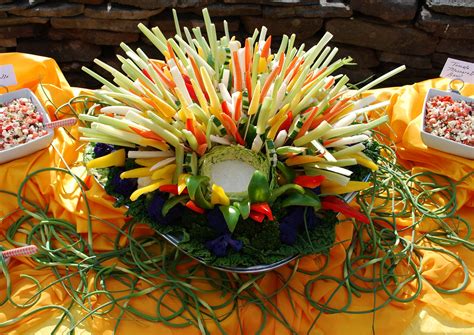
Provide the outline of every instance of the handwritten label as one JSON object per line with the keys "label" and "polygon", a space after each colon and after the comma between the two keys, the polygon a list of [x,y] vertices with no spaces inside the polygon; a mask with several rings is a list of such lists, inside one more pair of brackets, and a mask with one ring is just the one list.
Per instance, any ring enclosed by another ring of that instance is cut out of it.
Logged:
{"label": "handwritten label", "polygon": [[9,87],[7,86],[17,85],[17,81],[13,66],[14,65],[8,64],[6,65],[0,65],[0,86],[4,86]]}
{"label": "handwritten label", "polygon": [[474,83],[474,63],[467,62],[455,59],[448,58],[442,70],[440,77],[454,79],[460,79],[467,83]]}

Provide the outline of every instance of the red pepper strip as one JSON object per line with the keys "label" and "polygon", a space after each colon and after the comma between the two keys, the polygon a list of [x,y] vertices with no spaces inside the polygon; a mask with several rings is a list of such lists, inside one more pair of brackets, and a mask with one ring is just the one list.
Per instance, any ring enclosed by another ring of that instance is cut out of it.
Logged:
{"label": "red pepper strip", "polygon": [[154,81],[146,69],[142,69],[142,73],[151,81],[154,83]]}
{"label": "red pepper strip", "polygon": [[192,119],[188,118],[186,121],[186,129],[192,133],[195,137],[199,145],[206,143],[207,143],[206,135],[205,134],[199,126],[196,126],[196,121],[195,121]]}
{"label": "red pepper strip", "polygon": [[[168,185],[163,185],[159,187],[159,191],[167,193],[169,193],[177,195],[179,194],[178,187],[178,185],[176,184],[166,184]],[[188,194],[187,188],[185,188],[182,193],[183,194]]]}
{"label": "red pepper strip", "polygon": [[159,141],[163,141],[164,140],[152,131],[150,130],[144,130],[131,126],[129,126],[129,128],[139,135],[145,138]]}
{"label": "red pepper strip", "polygon": [[195,212],[200,214],[204,214],[205,212],[205,210],[197,206],[194,202],[195,201],[190,200],[184,205],[188,208],[194,211]]}
{"label": "red pepper strip", "polygon": [[325,176],[311,176],[301,175],[294,178],[293,183],[303,187],[310,188],[314,188],[320,186],[323,181],[325,180]]}
{"label": "red pepper strip", "polygon": [[[196,77],[198,82],[198,84],[203,92],[204,95],[207,100],[209,101],[209,97],[205,89],[205,88],[202,77],[200,73],[199,68],[196,62],[192,56],[188,52],[188,59],[189,59]],[[189,81],[189,82],[192,86],[190,78]]]}
{"label": "red pepper strip", "polygon": [[222,110],[226,115],[231,116],[231,113],[229,109],[226,101],[222,101],[221,105],[222,109]]}
{"label": "red pepper strip", "polygon": [[207,143],[202,143],[204,144],[198,145],[197,154],[200,156],[204,155],[207,149]]}
{"label": "red pepper strip", "polygon": [[255,221],[260,223],[264,221],[265,215],[254,211],[251,211],[249,215],[250,218]]}
{"label": "red pepper strip", "polygon": [[191,83],[185,83],[186,88],[191,98],[194,102],[198,102],[198,99],[193,87]]}
{"label": "red pepper strip", "polygon": [[368,224],[370,223],[370,220],[363,214],[351,207],[346,203],[342,200],[336,197],[332,196],[326,196],[321,200],[322,209],[328,210],[332,210],[332,211],[341,213],[346,216],[354,218],[358,221]]}
{"label": "red pepper strip", "polygon": [[288,131],[288,130],[291,125],[293,120],[293,116],[292,111],[290,111],[287,113],[287,117],[286,119],[281,125],[278,131],[278,132],[284,129],[284,130]]}
{"label": "red pepper strip", "polygon": [[262,203],[257,203],[251,204],[251,211],[263,214],[271,221],[275,220],[274,219],[271,209],[268,203],[264,202]]}
{"label": "red pepper strip", "polygon": [[222,124],[223,124],[228,134],[231,134],[236,140],[238,144],[244,145],[245,142],[244,142],[242,138],[238,132],[238,130],[234,122],[230,116],[226,114],[222,113],[221,116],[222,120]]}
{"label": "red pepper strip", "polygon": [[151,61],[152,66],[159,76],[162,81],[170,88],[174,88],[176,86],[174,82],[169,79],[165,74],[162,69],[152,62]]}

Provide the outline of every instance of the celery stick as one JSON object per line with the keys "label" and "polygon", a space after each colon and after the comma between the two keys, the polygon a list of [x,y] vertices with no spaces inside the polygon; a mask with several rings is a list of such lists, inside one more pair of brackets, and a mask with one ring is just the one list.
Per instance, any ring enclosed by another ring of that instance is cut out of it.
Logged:
{"label": "celery stick", "polygon": [[389,72],[369,83],[358,90],[353,94],[353,96],[357,96],[362,93],[368,90],[382,82],[391,77],[405,70],[406,69],[405,65],[402,65]]}
{"label": "celery stick", "polygon": [[96,122],[98,121],[98,117],[90,115],[84,114],[80,114],[79,117],[80,120],[83,121],[92,122]]}
{"label": "celery stick", "polygon": [[332,126],[324,120],[325,121],[322,121],[320,125],[314,129],[308,132],[304,135],[294,141],[294,145],[299,146],[301,146],[314,140],[321,138],[324,134],[332,129]]}
{"label": "celery stick", "polygon": [[106,136],[102,137],[80,137],[79,140],[84,142],[97,143],[103,143],[120,146],[134,148],[136,147],[136,145],[128,142],[118,140],[118,139],[110,137],[104,137]]}
{"label": "celery stick", "polygon": [[350,178],[327,170],[314,168],[305,168],[305,171],[307,175],[320,175],[324,176],[329,180],[333,181],[341,185],[341,186],[345,186],[349,183],[350,179]]}
{"label": "celery stick", "polygon": [[311,145],[317,150],[321,153],[323,154],[324,158],[329,161],[336,161],[336,158],[321,144],[316,140],[312,140],[314,141],[311,141]]}
{"label": "celery stick", "polygon": [[324,61],[321,65],[322,69],[323,68],[327,66],[328,66],[333,59],[337,53],[339,49],[336,47],[334,47],[331,52]]}
{"label": "celery stick", "polygon": [[367,130],[375,128],[382,124],[386,123],[388,120],[388,116],[386,115],[375,120],[365,123],[353,125],[345,126],[337,128],[332,129],[326,132],[322,137],[324,139],[328,139],[336,137],[344,137],[359,134]]}
{"label": "celery stick", "polygon": [[174,157],[174,152],[172,151],[128,151],[128,158],[134,158],[132,159],[143,158],[155,158],[170,157]]}
{"label": "celery stick", "polygon": [[179,145],[175,148],[175,153],[176,169],[172,180],[174,184],[177,184],[179,176],[183,173],[184,150],[183,146]]}
{"label": "celery stick", "polygon": [[138,26],[139,29],[148,39],[163,55],[167,53],[167,51],[166,44],[162,42],[162,40],[158,37],[150,30],[144,25],[141,23],[139,23]]}
{"label": "celery stick", "polygon": [[118,92],[118,90],[116,86],[106,79],[88,68],[84,66],[81,69],[88,74],[98,81],[100,82],[111,90],[114,91]]}
{"label": "celery stick", "polygon": [[333,156],[338,159],[360,152],[365,149],[365,147],[362,143],[358,143],[349,147],[346,147],[343,149],[332,153]]}
{"label": "celery stick", "polygon": [[358,164],[356,159],[352,158],[349,158],[345,159],[341,159],[335,162],[327,162],[329,161],[319,162],[314,165],[318,168],[327,169],[328,167],[335,166],[341,167],[357,165]]}
{"label": "celery stick", "polygon": [[262,107],[258,115],[257,128],[257,134],[262,135],[265,131],[268,125],[268,121],[270,108],[272,101],[273,101],[271,97],[265,97],[265,98],[262,104]]}
{"label": "celery stick", "polygon": [[326,47],[317,59],[313,65],[312,64],[311,70],[315,71],[315,70],[320,68],[320,66],[326,57],[330,52],[331,48],[330,47]]}
{"label": "celery stick", "polygon": [[164,129],[168,130],[168,131],[174,135],[179,138],[182,134],[178,128],[172,125],[165,121],[165,120],[155,113],[151,111],[148,111],[147,114],[150,120],[157,124]]}

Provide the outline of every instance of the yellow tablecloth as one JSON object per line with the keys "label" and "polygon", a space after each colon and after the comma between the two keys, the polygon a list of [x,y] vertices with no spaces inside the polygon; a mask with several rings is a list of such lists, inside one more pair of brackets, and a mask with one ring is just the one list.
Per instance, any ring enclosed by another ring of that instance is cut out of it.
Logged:
{"label": "yellow tablecloth", "polygon": [[[424,283],[422,293],[415,302],[408,304],[393,303],[373,315],[323,314],[313,330],[313,334],[372,334],[372,321],[375,317],[375,332],[379,334],[422,333],[474,333],[470,327],[474,327],[474,285],[472,281],[474,266],[473,253],[461,248],[451,248],[463,258],[469,266],[471,279],[463,294],[445,295],[436,292],[429,284],[434,283],[448,287],[455,287],[460,281],[462,270],[438,254],[428,252],[424,259]],[[431,87],[446,89],[450,81],[443,79],[435,79],[402,88],[379,89],[374,92],[379,100],[392,99],[389,111],[391,128],[395,131],[390,135],[397,144],[400,159],[415,171],[428,170],[447,175],[457,181],[474,169],[474,161],[461,158],[427,148],[422,142],[419,134],[420,114],[426,90]],[[70,88],[54,60],[30,55],[14,53],[0,54],[0,64],[14,64],[18,85],[9,90],[27,87],[33,90],[52,116],[56,106],[64,104],[81,90]],[[21,182],[28,173],[49,166],[65,167],[65,161],[78,176],[85,178],[87,173],[78,160],[81,148],[61,131],[56,131],[54,142],[49,148],[24,158],[0,165],[0,189],[16,193]],[[69,178],[52,172],[33,177],[26,187],[24,194],[32,201],[44,206],[48,205],[52,214],[76,224],[78,231],[86,233],[85,208],[75,183]],[[48,310],[32,314],[20,322],[14,322],[15,318],[31,310],[17,308],[7,303],[0,307],[0,334],[49,334],[59,314]],[[35,269],[35,264],[27,258],[17,258],[10,263],[9,269],[13,285],[11,295],[18,301],[24,301],[37,289],[30,279],[20,276],[24,274],[34,276],[44,287],[55,279],[49,268]],[[292,297],[297,313],[291,312],[289,298],[284,290],[273,299],[277,307],[284,312],[287,319],[298,332],[305,333],[317,313],[300,295]],[[240,306],[240,322],[235,315],[228,318],[221,324],[228,334],[254,334],[261,322],[261,313],[254,305]],[[123,224],[123,209],[113,208],[112,199],[93,183],[87,194],[93,213],[118,225]],[[160,324],[139,320],[123,319],[118,330],[118,334],[198,334],[198,330],[193,328],[173,329]],[[460,184],[457,194],[459,207],[458,213],[474,225],[474,176]],[[78,329],[78,333],[111,334],[117,312],[113,311],[109,318],[101,317],[88,318]],[[45,291],[33,307],[50,304],[67,306],[71,300],[60,285],[55,285]],[[341,277],[345,251],[344,245],[340,244],[331,249],[329,266],[325,274]],[[332,282],[319,281],[313,289],[313,300],[327,300],[336,285]],[[107,225],[94,224],[93,230],[96,248],[108,248],[103,235],[113,233]],[[17,209],[16,199],[5,194],[0,194],[0,219]],[[370,308],[373,304],[373,295],[363,295],[353,301],[351,309]],[[287,330],[277,322],[269,320],[263,334],[288,334]],[[339,224],[337,228],[337,239],[342,242],[351,238],[352,225]],[[276,281],[276,273],[268,273],[259,283],[264,289],[271,289]],[[302,259],[300,265],[308,269],[316,268],[319,259],[315,256]],[[310,277],[302,274],[296,274],[291,285],[303,287]],[[462,91],[463,95],[474,96],[474,85],[466,85]],[[11,220],[5,219],[1,221],[0,233],[2,237]],[[6,296],[6,279],[0,278],[1,297]],[[143,298],[140,303],[144,309],[151,308],[150,302]],[[284,274],[290,271],[287,266],[277,271]],[[333,300],[344,302],[344,293]],[[7,242],[1,241],[3,247],[10,248]],[[218,333],[215,327],[210,327],[211,333]]]}

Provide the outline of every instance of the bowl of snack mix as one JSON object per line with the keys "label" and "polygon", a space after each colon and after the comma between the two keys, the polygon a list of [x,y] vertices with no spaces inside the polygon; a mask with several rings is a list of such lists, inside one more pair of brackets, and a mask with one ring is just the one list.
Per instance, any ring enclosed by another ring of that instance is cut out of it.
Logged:
{"label": "bowl of snack mix", "polygon": [[39,150],[46,148],[52,142],[54,133],[53,129],[49,129],[46,125],[51,122],[49,117],[44,108],[31,90],[26,88],[0,95],[0,164],[22,157],[29,155]]}
{"label": "bowl of snack mix", "polygon": [[455,92],[445,91],[431,88],[428,92],[424,102],[421,135],[423,142],[429,147],[445,152],[470,159],[474,159],[474,99],[463,96]]}

